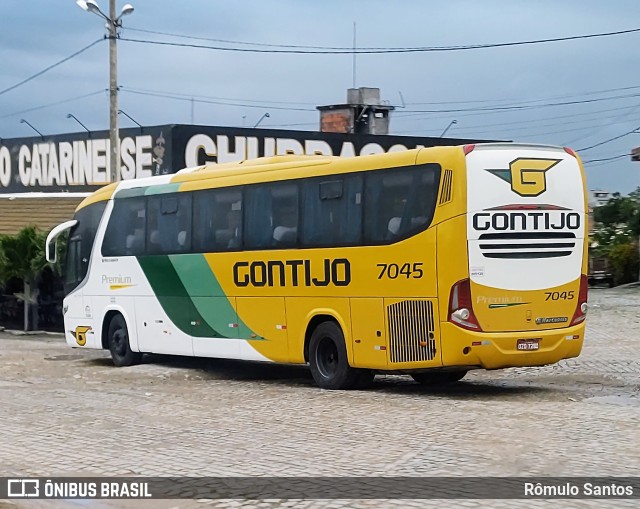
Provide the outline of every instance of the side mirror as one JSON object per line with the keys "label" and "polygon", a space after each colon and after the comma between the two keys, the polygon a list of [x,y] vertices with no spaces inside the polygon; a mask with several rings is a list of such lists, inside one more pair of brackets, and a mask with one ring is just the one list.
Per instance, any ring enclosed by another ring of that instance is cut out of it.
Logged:
{"label": "side mirror", "polygon": [[46,260],[50,263],[55,264],[57,260],[57,238],[56,238],[53,243],[48,243],[46,247],[47,251],[46,256]]}
{"label": "side mirror", "polygon": [[52,263],[56,263],[57,259],[57,237],[65,231],[73,227],[78,224],[78,221],[74,219],[63,223],[53,228],[48,235],[46,239],[45,250],[45,255],[47,262]]}

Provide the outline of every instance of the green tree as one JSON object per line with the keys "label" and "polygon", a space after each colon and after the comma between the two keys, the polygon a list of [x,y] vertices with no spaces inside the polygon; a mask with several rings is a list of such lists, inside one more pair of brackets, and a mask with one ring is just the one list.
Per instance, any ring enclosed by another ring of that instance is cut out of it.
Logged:
{"label": "green tree", "polygon": [[635,245],[631,243],[614,245],[609,254],[609,258],[615,281],[619,284],[629,283],[635,281],[639,268],[639,255]]}
{"label": "green tree", "polygon": [[[592,235],[592,251],[595,256],[604,256],[608,258],[614,269],[614,275],[618,283],[636,280],[635,276],[630,279],[630,270],[638,275],[637,261],[640,248],[640,187],[626,196],[622,196],[618,193],[614,193],[612,198],[606,204],[594,209],[594,218],[598,225]],[[631,256],[629,249],[636,249],[635,255]],[[640,281],[640,276],[636,279]]]}
{"label": "green tree", "polygon": [[594,209],[594,217],[595,221],[605,226],[609,226],[624,225],[628,226],[635,235],[640,234],[640,187],[627,196],[622,196],[618,193],[614,193],[612,198],[605,204]]}
{"label": "green tree", "polygon": [[23,293],[16,294],[17,298],[24,301],[24,331],[29,330],[29,307],[35,303],[32,327],[37,327],[37,285],[43,271],[48,265],[45,258],[45,245],[46,235],[33,226],[27,226],[15,235],[0,235],[0,285],[4,285],[10,278],[17,278],[23,282]]}

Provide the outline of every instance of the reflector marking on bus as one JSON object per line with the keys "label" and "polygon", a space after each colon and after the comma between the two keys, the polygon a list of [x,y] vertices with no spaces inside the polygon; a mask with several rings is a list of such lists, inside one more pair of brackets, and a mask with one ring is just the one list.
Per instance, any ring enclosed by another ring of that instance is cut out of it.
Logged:
{"label": "reflector marking on bus", "polygon": [[276,327],[276,329],[281,330],[286,330],[288,326],[284,325],[277,324]]}
{"label": "reflector marking on bus", "polygon": [[571,209],[564,207],[556,205],[548,204],[512,204],[508,205],[505,205],[487,208],[486,210],[492,211],[507,210],[562,210],[566,211]]}

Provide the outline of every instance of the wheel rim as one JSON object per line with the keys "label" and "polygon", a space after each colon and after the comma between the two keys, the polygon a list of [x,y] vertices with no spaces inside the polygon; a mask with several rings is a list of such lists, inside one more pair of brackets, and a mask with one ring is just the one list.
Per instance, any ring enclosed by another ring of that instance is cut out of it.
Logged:
{"label": "wheel rim", "polygon": [[321,375],[326,378],[332,378],[337,373],[339,365],[339,358],[337,346],[333,340],[325,336],[319,343],[316,356],[316,364]]}
{"label": "wheel rim", "polygon": [[126,351],[128,339],[126,333],[123,328],[119,328],[114,331],[112,336],[114,351],[119,357],[126,355]]}

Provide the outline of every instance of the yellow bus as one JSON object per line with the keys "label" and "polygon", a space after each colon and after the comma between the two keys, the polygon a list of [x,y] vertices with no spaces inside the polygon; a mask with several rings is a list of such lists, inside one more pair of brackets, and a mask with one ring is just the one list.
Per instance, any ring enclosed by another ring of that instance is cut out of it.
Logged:
{"label": "yellow bus", "polygon": [[348,389],[367,385],[376,373],[406,373],[422,384],[458,381],[471,369],[545,365],[579,355],[582,348],[587,307],[587,243],[585,178],[580,158],[569,148],[505,143],[426,148],[364,157],[282,156],[186,169],[175,174],[110,184],[82,201],[73,219],[52,229],[47,240],[47,256],[54,261],[56,236],[69,229],[65,271],[64,318],[67,342],[71,347],[109,349],[116,367],[138,363],[143,352],[299,364],[308,363],[315,382],[324,389]]}

